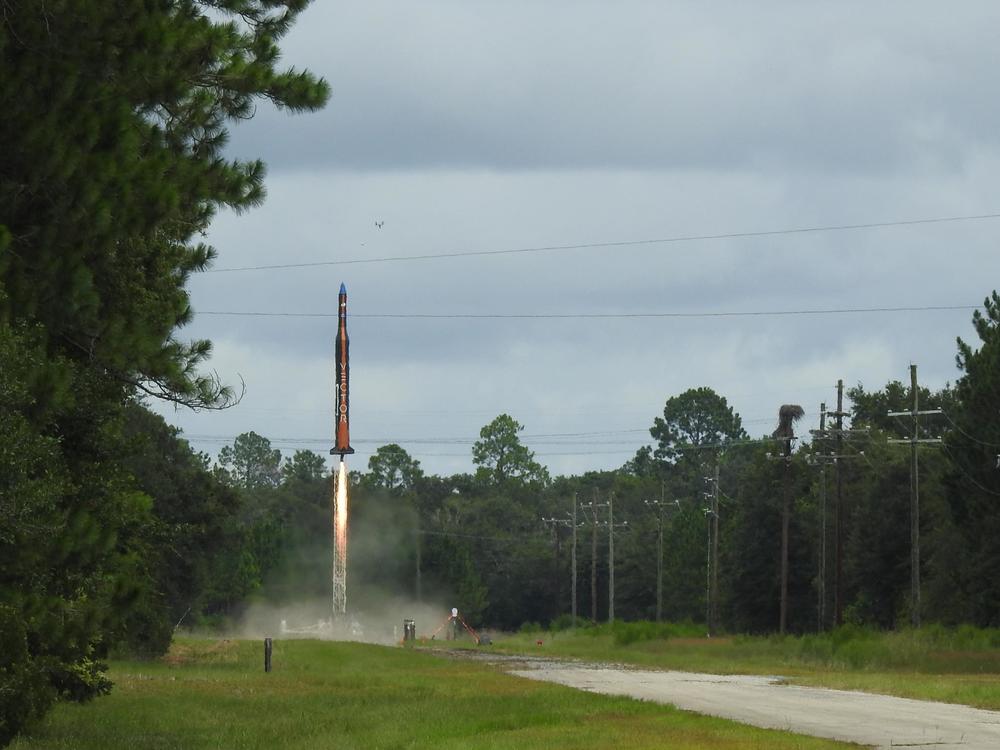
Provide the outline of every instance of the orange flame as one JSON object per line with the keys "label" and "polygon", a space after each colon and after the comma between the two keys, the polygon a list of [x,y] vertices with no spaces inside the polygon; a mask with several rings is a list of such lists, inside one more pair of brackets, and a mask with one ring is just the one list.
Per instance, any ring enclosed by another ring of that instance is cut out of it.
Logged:
{"label": "orange flame", "polygon": [[336,490],[334,506],[335,544],[336,565],[342,573],[346,573],[347,555],[348,499],[348,479],[346,463],[341,459],[336,485]]}

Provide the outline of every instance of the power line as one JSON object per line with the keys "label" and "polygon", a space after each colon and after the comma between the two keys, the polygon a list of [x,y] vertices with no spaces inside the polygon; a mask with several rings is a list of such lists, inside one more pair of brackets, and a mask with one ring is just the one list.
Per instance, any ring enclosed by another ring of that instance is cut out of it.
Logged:
{"label": "power line", "polygon": [[[602,440],[598,442],[587,440],[557,440],[552,438],[581,436],[589,438],[626,433],[647,433],[648,429],[635,429],[598,433],[555,433],[548,435],[520,435],[519,439],[531,442],[543,440],[542,445],[577,445],[581,446],[618,445],[635,445],[634,441],[612,440]],[[482,439],[477,437],[405,438],[357,438],[352,441],[359,445],[386,445],[391,443],[416,445],[471,445]],[[674,443],[669,446],[669,450],[683,451],[694,450],[706,450],[774,442],[775,438],[765,437],[702,443]],[[331,441],[332,437],[276,437],[267,439],[271,444],[325,444]],[[237,435],[221,435],[190,433],[183,433],[179,436],[191,442],[218,442],[227,443],[235,440]],[[546,438],[551,442],[543,442]]]}
{"label": "power line", "polygon": [[[602,456],[632,456],[635,452],[635,446],[610,450],[588,451],[532,451],[537,458],[553,457]],[[472,454],[468,451],[460,453],[454,452],[435,452],[413,451],[417,459],[446,457],[470,459]],[[305,443],[286,444],[280,441],[271,441],[271,448],[302,448],[309,445],[315,445],[325,447],[330,444],[330,440]],[[376,454],[374,450],[358,449],[354,455],[361,456],[368,456]],[[219,445],[221,441],[205,441],[197,439],[190,439],[189,442],[195,445],[202,445],[206,442]]]}
{"label": "power line", "polygon": [[[384,444],[394,442],[428,444],[471,444],[481,439],[480,437],[466,436],[432,437],[428,438],[412,437],[388,437],[358,438],[353,441],[359,444]],[[649,433],[647,428],[601,431],[536,434],[522,434],[517,437],[522,440],[553,440],[557,438],[595,438],[607,436],[642,433]],[[332,439],[328,437],[283,437],[269,438],[271,442],[291,443],[296,442],[318,443]],[[191,433],[182,436],[190,439],[213,440],[233,440],[236,436],[215,434]],[[580,442],[572,439],[572,441],[553,441],[557,444],[575,442]]]}
{"label": "power line", "polygon": [[682,235],[651,239],[582,243],[493,250],[465,251],[352,259],[211,269],[206,273],[217,273],[268,270],[285,270],[328,266],[383,263],[466,257],[480,257],[601,248],[628,247],[657,244],[665,244],[814,233],[871,229],[993,219],[1000,218],[1000,213],[850,224],[815,226],[772,230],[693,235]]}
{"label": "power line", "polygon": [[978,444],[988,447],[995,448],[1000,448],[1000,444],[982,440],[970,434],[961,428],[948,413],[942,410],[940,413],[948,420],[954,429],[967,438]]}
{"label": "power line", "polygon": [[950,449],[946,443],[942,443],[942,447],[951,459],[952,463],[965,477],[969,481],[980,490],[994,496],[1000,496],[1000,493],[990,489],[979,483],[965,467],[955,452]]}
{"label": "power line", "polygon": [[[626,319],[755,317],[772,317],[818,315],[950,311],[977,310],[980,305],[945,305],[931,306],[834,308],[746,311],[618,313],[418,313],[351,313],[349,318],[368,319],[470,319],[512,320],[535,319]],[[248,311],[199,311],[196,315],[209,316],[263,317],[308,318],[336,318],[338,313],[270,312]]]}

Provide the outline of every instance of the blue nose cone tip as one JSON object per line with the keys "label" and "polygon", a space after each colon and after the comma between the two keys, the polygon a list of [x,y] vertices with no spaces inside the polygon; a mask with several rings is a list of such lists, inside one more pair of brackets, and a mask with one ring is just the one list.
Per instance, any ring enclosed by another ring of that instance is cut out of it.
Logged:
{"label": "blue nose cone tip", "polygon": [[342,283],[340,287],[340,294],[346,294],[347,291],[344,283]]}

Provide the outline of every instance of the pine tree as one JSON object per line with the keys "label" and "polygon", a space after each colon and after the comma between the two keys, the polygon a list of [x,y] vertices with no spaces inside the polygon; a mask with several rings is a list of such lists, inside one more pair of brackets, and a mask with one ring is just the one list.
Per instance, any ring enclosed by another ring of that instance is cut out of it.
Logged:
{"label": "pine tree", "polygon": [[179,340],[176,331],[192,318],[185,282],[210,264],[215,252],[199,240],[219,207],[246,210],[263,200],[263,164],[227,159],[223,153],[229,123],[252,116],[255,101],[264,98],[289,111],[317,109],[328,98],[328,85],[306,72],[278,69],[278,44],[309,0],[13,0],[0,13],[0,349],[0,443],[4,448],[0,478],[0,679],[0,745],[59,697],[83,701],[110,688],[98,659],[121,631],[123,619],[141,592],[143,543],[149,543],[150,503],[122,466],[124,404],[143,393],[199,408],[219,408],[233,401],[232,390],[198,371],[210,351],[209,342]]}
{"label": "pine tree", "polygon": [[306,72],[277,70],[278,42],[308,3],[304,0],[153,0],[133,2],[27,0],[6,6],[0,22],[0,59],[4,73],[0,83],[0,141],[5,145],[0,174],[0,219],[11,239],[0,257],[0,279],[8,295],[0,316],[41,322],[45,328],[48,348],[151,393],[200,407],[225,404],[233,394],[213,379],[196,373],[211,348],[207,341],[182,342],[174,335],[192,316],[185,284],[191,274],[209,266],[215,251],[198,241],[219,206],[242,211],[262,201],[264,168],[260,161],[241,162],[223,157],[227,123],[252,116],[255,99],[266,98],[289,111],[315,109],[327,99],[328,85]]}
{"label": "pine tree", "polygon": [[973,324],[981,342],[978,350],[958,338],[957,364],[964,373],[955,385],[958,407],[953,419],[953,428],[946,437],[945,450],[955,467],[949,481],[948,498],[953,517],[964,543],[961,547],[963,558],[954,572],[953,587],[959,593],[956,598],[969,620],[983,626],[1000,626],[1000,547],[996,544],[1000,535],[1000,387],[1000,297],[995,290],[984,302],[984,312],[976,311],[973,316]]}

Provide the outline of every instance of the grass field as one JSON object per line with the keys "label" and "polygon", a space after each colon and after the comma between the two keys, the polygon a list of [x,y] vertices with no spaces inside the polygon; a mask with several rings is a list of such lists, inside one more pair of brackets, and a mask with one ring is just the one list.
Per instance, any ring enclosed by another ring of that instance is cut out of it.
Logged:
{"label": "grass field", "polygon": [[650,623],[617,623],[613,626],[554,632],[531,632],[496,638],[493,650],[631,664],[655,668],[727,674],[757,674],[780,675],[797,684],[868,691],[913,698],[942,701],[1000,710],[1000,631],[963,628],[953,630],[931,627],[922,630],[888,633],[848,628],[822,636],[706,638],[694,636],[690,628]]}
{"label": "grass field", "polygon": [[623,698],[607,697],[513,677],[486,666],[398,648],[315,641],[275,641],[273,657],[274,671],[263,674],[261,642],[180,640],[166,658],[153,662],[115,662],[110,672],[116,684],[113,694],[87,705],[61,705],[37,728],[11,745],[19,750],[111,750],[123,747],[150,750],[196,750],[200,748],[265,748],[269,750],[379,748],[568,748],[779,749],[844,748],[848,745],[754,728]]}

